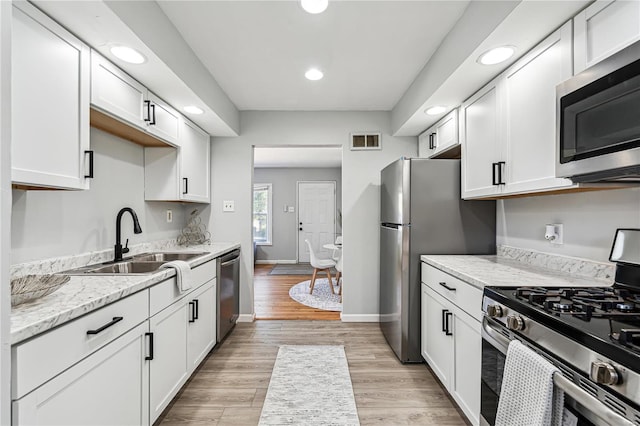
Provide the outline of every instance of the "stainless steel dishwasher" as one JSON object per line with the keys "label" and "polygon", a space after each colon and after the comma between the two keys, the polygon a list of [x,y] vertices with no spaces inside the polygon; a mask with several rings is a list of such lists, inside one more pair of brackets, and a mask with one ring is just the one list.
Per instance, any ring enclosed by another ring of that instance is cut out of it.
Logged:
{"label": "stainless steel dishwasher", "polygon": [[239,282],[240,250],[236,249],[222,256],[217,259],[217,275],[218,279],[217,292],[217,298],[218,302],[217,309],[217,342],[222,341],[235,324],[239,314]]}

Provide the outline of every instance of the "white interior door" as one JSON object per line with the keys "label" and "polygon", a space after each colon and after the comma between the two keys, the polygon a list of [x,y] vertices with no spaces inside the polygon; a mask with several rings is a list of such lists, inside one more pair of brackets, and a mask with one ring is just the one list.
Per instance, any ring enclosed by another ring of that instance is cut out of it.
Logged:
{"label": "white interior door", "polygon": [[309,250],[305,242],[306,238],[310,241],[318,257],[325,258],[331,258],[331,252],[321,246],[335,241],[335,200],[336,182],[298,182],[298,262],[310,262]]}

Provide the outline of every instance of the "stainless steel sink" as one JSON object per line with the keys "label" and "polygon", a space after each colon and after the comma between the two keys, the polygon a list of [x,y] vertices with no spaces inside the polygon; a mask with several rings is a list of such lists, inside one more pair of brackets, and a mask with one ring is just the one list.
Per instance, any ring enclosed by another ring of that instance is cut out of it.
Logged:
{"label": "stainless steel sink", "polygon": [[134,261],[126,261],[87,270],[85,273],[94,274],[145,274],[157,271],[165,262]]}
{"label": "stainless steel sink", "polygon": [[177,252],[173,253],[165,252],[158,252],[154,253],[145,253],[133,256],[133,261],[144,261],[163,262],[167,262],[177,260],[182,260],[184,261],[193,259],[207,254],[207,252]]}

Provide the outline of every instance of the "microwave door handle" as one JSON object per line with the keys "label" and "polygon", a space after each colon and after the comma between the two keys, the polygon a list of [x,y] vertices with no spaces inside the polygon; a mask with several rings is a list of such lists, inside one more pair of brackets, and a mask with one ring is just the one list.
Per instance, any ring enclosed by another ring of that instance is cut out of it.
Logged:
{"label": "microwave door handle", "polygon": [[569,379],[564,376],[561,373],[557,372],[553,374],[553,380],[554,384],[577,402],[585,407],[589,411],[609,424],[612,424],[624,426],[634,426],[634,423],[621,416],[609,408],[602,402],[585,391]]}

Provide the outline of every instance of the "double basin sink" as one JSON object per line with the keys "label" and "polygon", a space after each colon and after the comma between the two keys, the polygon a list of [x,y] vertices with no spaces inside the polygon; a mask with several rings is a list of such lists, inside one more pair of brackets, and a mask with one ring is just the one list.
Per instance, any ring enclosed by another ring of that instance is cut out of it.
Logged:
{"label": "double basin sink", "polygon": [[90,265],[63,272],[63,274],[70,275],[82,275],[86,274],[101,275],[113,275],[117,274],[124,275],[150,274],[156,272],[165,263],[176,260],[181,260],[186,261],[208,254],[207,252],[181,252],[177,253],[165,252],[155,252],[151,253],[144,253],[137,255],[115,262],[114,261]]}

